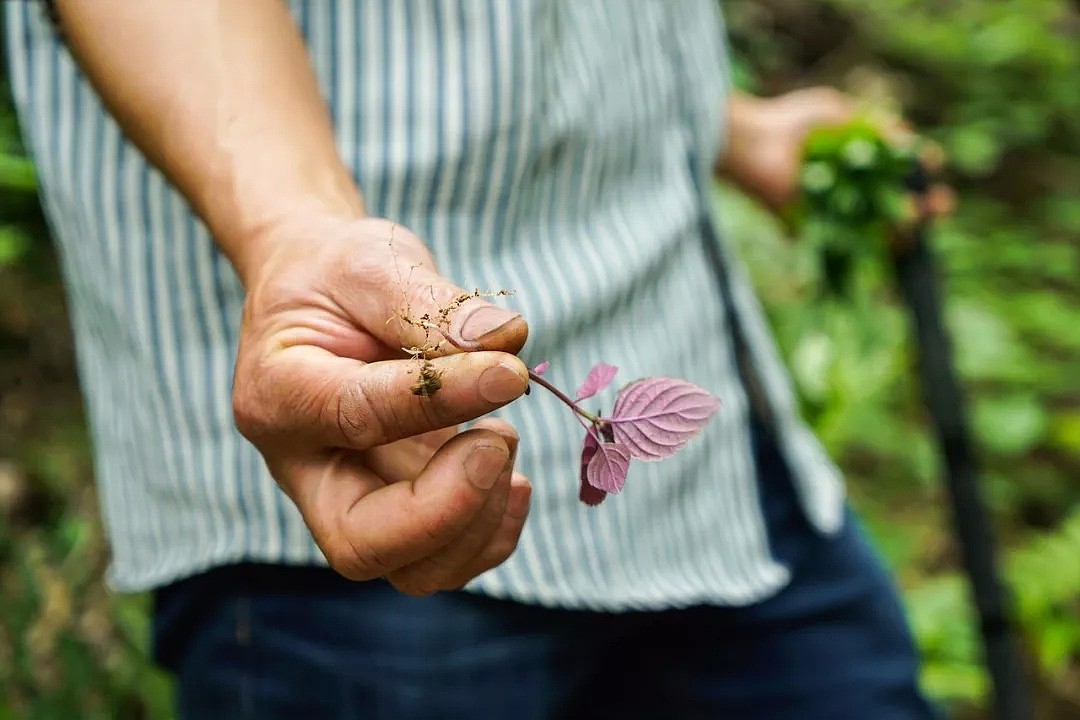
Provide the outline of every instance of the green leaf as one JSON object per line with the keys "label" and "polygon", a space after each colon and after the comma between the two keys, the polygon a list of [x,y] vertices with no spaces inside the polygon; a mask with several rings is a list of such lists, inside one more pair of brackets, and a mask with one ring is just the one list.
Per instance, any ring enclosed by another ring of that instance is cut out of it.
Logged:
{"label": "green leaf", "polygon": [[34,166],[27,158],[6,154],[0,154],[0,191],[7,192],[34,193],[37,189],[37,178]]}
{"label": "green leaf", "polygon": [[29,242],[25,233],[13,226],[0,226],[0,268],[16,263],[24,256],[29,247]]}
{"label": "green leaf", "polygon": [[946,150],[952,164],[973,175],[985,175],[990,173],[999,163],[1003,148],[995,134],[983,127],[968,125],[955,128],[946,139]]}

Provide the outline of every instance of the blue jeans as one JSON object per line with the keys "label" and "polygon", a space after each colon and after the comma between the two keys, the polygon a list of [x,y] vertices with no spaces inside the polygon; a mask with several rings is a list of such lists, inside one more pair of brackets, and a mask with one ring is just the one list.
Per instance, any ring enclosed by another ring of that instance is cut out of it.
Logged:
{"label": "blue jeans", "polygon": [[710,606],[655,612],[606,613],[549,609],[455,592],[411,600],[382,582],[350,583],[326,569],[243,565],[220,568],[157,592],[154,632],[156,660],[176,673],[178,713],[183,720],[238,719],[489,720],[608,719],[926,720],[938,717],[916,688],[917,658],[894,587],[850,515],[841,534],[827,539],[811,530],[797,505],[788,474],[767,434],[757,433],[757,452],[766,514],[774,555],[794,572],[791,584],[772,598],[753,606],[734,608]]}

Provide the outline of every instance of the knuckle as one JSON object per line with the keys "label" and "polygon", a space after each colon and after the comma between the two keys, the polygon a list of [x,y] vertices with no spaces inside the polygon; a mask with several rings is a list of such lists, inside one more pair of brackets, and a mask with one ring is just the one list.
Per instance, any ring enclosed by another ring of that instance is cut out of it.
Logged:
{"label": "knuckle", "polygon": [[[353,569],[361,579],[368,580],[381,577],[388,573],[392,568],[369,543],[362,549],[354,551],[350,558]],[[355,549],[355,543],[349,544]]]}
{"label": "knuckle", "polygon": [[334,396],[335,400],[333,413],[339,432],[347,445],[363,449],[382,443],[380,441],[386,437],[386,432],[378,416],[375,412],[363,384],[354,380],[348,380],[343,382]]}
{"label": "knuckle", "polygon": [[242,435],[257,445],[266,444],[268,440],[288,429],[284,426],[288,419],[290,406],[297,404],[291,395],[297,392],[296,388],[283,377],[281,369],[273,358],[254,352],[240,351],[237,362],[233,380],[231,401],[234,424]]}
{"label": "knuckle", "polygon": [[331,568],[348,579],[356,581],[367,581],[387,575],[392,569],[369,542],[354,539],[344,532],[339,532],[339,538],[329,542],[324,554]]}
{"label": "knuckle", "polygon": [[234,384],[232,396],[232,409],[234,423],[240,433],[248,439],[254,441],[266,435],[269,431],[270,424],[264,406],[251,382],[239,378]]}
{"label": "knuckle", "polygon": [[[429,511],[422,511],[418,518],[417,529],[421,535],[423,543],[429,547],[445,547],[449,542],[459,539],[468,529],[476,517],[484,498],[479,497],[469,488],[462,488],[460,491],[438,499],[441,507],[433,508]],[[423,497],[417,496],[419,501],[424,502]]]}

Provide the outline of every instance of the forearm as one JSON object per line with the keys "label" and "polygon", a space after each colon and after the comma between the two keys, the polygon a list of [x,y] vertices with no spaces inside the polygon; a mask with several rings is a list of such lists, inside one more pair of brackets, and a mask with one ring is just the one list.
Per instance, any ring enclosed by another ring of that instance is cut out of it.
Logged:
{"label": "forearm", "polygon": [[59,0],[57,4],[63,28],[74,55],[127,135],[188,199],[244,279],[269,251],[260,245],[265,229],[304,208],[356,216],[363,214],[362,198],[337,152],[332,127],[302,40],[283,0]]}

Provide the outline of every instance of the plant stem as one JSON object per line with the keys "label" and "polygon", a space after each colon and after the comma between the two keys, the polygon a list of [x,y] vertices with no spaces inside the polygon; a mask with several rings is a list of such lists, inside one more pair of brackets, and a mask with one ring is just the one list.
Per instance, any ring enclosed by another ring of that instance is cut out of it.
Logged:
{"label": "plant stem", "polygon": [[[530,379],[545,388],[580,416],[590,421],[594,425],[599,427],[603,420],[599,417],[584,410],[564,393],[530,369],[529,374]],[[434,330],[441,334],[446,340],[459,349],[466,351],[474,351],[482,348],[478,343],[465,341],[454,337],[448,332],[434,323],[427,322],[420,325],[426,329]]]}
{"label": "plant stem", "polygon": [[580,416],[585,418],[596,425],[600,422],[600,418],[584,410],[579,406],[564,393],[530,369],[529,374],[530,379],[545,388]]}
{"label": "plant stem", "polygon": [[453,337],[449,331],[445,330],[437,324],[427,321],[418,322],[419,326],[427,330],[434,330],[438,333],[453,346],[463,351],[470,352],[484,349],[479,342],[473,341],[467,341],[463,339]]}

